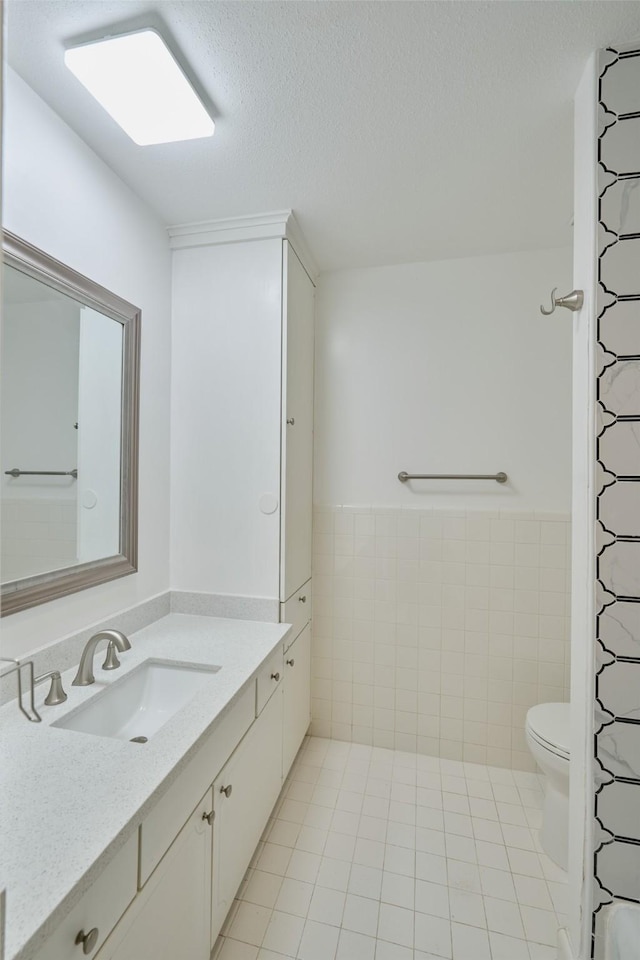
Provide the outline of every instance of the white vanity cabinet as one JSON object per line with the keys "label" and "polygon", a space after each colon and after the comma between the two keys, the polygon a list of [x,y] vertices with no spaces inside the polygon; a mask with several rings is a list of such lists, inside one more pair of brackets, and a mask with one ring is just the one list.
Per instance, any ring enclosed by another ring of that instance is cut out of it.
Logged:
{"label": "white vanity cabinet", "polygon": [[67,915],[39,951],[34,955],[34,960],[79,960],[84,956],[94,956],[135,896],[136,890],[138,855],[138,837],[136,832],[112,859],[75,906]]}
{"label": "white vanity cabinet", "polygon": [[210,823],[213,804],[211,788],[198,805],[133,903],[96,956],[96,960],[174,960],[181,957],[190,960],[208,960],[210,952],[209,926],[212,874],[212,828]]}
{"label": "white vanity cabinet", "polygon": [[286,777],[309,727],[311,716],[310,677],[311,655],[311,626],[309,622],[285,652],[284,665],[283,696],[282,759],[283,775]]}
{"label": "white vanity cabinet", "polygon": [[174,425],[172,467],[172,581],[174,589],[237,597],[264,598],[272,602],[273,620],[278,619],[278,604],[286,601],[311,577],[313,405],[313,347],[314,285],[283,228],[250,234],[248,228],[202,224],[172,229],[173,285],[172,419]]}
{"label": "white vanity cabinet", "polygon": [[211,945],[213,945],[232,903],[282,786],[282,698],[279,690],[267,703],[251,729],[239,745],[213,784],[215,818],[213,833],[213,892],[211,922]]}

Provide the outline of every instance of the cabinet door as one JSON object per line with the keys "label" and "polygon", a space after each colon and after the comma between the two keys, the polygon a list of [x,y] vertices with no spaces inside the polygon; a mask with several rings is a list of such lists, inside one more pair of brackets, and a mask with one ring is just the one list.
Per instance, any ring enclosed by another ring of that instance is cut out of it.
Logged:
{"label": "cabinet door", "polygon": [[284,603],[311,575],[313,408],[314,302],[314,287],[296,255],[285,240],[283,263],[283,418],[281,516],[281,541],[282,545],[280,591],[280,598]]}
{"label": "cabinet door", "polygon": [[213,847],[213,875],[211,941],[212,947],[230,908],[280,791],[282,782],[282,697],[277,693],[269,701],[214,783],[214,803],[215,813]]}
{"label": "cabinet door", "polygon": [[311,625],[307,624],[303,631],[285,654],[283,709],[283,775],[286,776],[310,724],[310,671],[311,649]]}
{"label": "cabinet door", "polygon": [[209,960],[210,950],[209,931],[211,895],[212,828],[203,816],[212,812],[212,793],[210,789],[176,838],[143,889],[139,894],[96,956],[96,960],[142,960],[147,957],[156,960],[175,960],[182,957],[189,960]]}

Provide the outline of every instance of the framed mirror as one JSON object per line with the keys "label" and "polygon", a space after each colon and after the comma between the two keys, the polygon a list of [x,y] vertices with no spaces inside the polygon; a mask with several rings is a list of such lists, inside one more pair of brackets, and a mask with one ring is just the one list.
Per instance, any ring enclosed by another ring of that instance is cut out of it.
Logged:
{"label": "framed mirror", "polygon": [[3,232],[2,343],[0,386],[1,435],[0,464],[1,558],[1,611],[4,616],[137,571],[139,369],[141,310],[7,231]]}

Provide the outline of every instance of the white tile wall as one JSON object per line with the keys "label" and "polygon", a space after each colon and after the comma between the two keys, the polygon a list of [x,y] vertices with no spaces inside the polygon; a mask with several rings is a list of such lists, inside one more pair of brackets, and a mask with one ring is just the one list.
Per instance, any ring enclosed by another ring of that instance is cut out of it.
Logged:
{"label": "white tile wall", "polygon": [[75,502],[50,499],[2,499],[0,515],[2,533],[1,574],[3,583],[70,565],[77,559],[76,535],[77,531],[77,506]]}
{"label": "white tile wall", "polygon": [[312,734],[332,738],[517,769],[535,769],[524,739],[526,709],[539,702],[568,700],[569,680],[570,523],[567,515],[479,511],[419,510],[316,506],[314,516],[314,603],[312,681]]}

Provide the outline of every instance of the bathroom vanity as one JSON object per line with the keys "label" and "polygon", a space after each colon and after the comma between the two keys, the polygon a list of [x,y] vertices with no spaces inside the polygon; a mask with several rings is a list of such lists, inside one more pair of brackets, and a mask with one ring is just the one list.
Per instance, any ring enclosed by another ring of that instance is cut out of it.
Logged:
{"label": "bathroom vanity", "polygon": [[[207,959],[309,724],[310,626],[264,623],[172,614],[131,636],[132,649],[122,656],[122,668],[108,673],[96,668],[96,683],[88,687],[70,687],[72,671],[62,676],[70,699],[60,706],[42,708],[43,724],[27,724],[11,702],[2,709],[2,786],[0,860],[7,885],[6,960],[70,960],[87,956],[108,960],[144,960]],[[200,665],[204,678],[190,700],[143,744],[51,725],[80,715],[87,701],[105,694],[147,660]]]}

